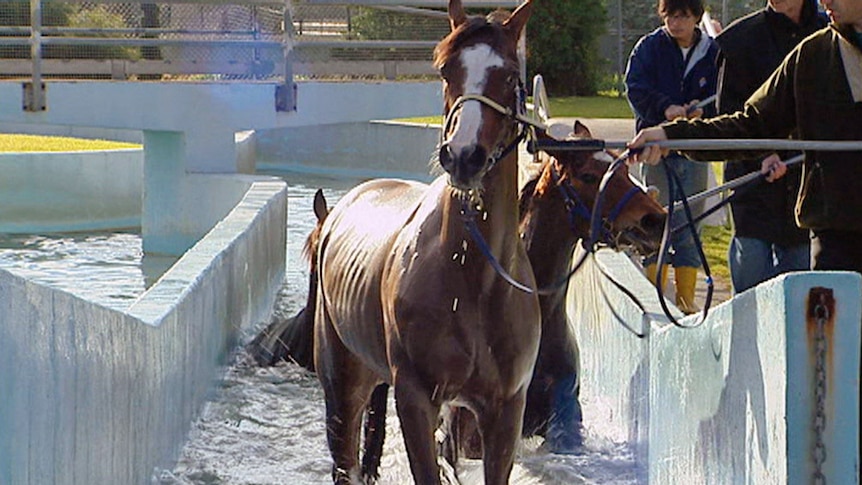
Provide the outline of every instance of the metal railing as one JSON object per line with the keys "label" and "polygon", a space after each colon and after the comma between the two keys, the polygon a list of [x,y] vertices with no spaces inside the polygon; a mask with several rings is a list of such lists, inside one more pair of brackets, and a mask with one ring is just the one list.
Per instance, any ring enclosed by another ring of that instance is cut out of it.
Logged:
{"label": "metal railing", "polygon": [[[445,0],[17,0],[4,0],[0,15],[0,79],[24,80],[25,109],[33,111],[45,110],[44,80],[60,79],[166,81],[266,81],[279,83],[278,110],[293,109],[293,82],[301,79],[338,80],[397,79],[436,76],[430,63],[434,45],[449,31]],[[471,0],[465,6],[490,10],[500,7],[513,8],[519,0]]]}

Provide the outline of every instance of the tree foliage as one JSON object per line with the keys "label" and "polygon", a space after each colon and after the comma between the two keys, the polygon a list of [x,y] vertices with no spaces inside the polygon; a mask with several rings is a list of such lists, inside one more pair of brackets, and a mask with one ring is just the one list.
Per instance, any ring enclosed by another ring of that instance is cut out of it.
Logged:
{"label": "tree foliage", "polygon": [[528,75],[542,74],[549,93],[555,96],[584,95],[592,95],[596,93],[601,77],[605,74],[606,64],[599,52],[599,38],[606,32],[607,14],[603,2],[594,0],[543,0],[534,3],[534,10],[527,28],[528,53],[527,58]]}
{"label": "tree foliage", "polygon": [[[26,0],[16,0],[4,1],[0,0],[2,4],[0,18],[0,25],[4,26],[23,27],[30,25],[30,2]],[[48,2],[43,5],[41,22],[43,26],[60,26],[67,25],[72,8],[70,5],[57,2]],[[30,58],[30,47],[26,45],[10,45],[8,46],[0,46],[0,58]],[[46,57],[50,54],[53,46],[46,46],[43,53]]]}
{"label": "tree foliage", "polygon": [[[103,5],[79,5],[56,2],[44,2],[42,6],[42,14],[41,25],[48,27],[96,28],[106,29],[127,27],[124,19],[121,15],[111,12]],[[77,59],[135,59],[140,57],[136,48],[113,46],[59,45],[45,45],[42,49],[42,56],[46,58]],[[3,10],[0,16],[0,25],[22,27],[30,26],[30,2],[26,0],[14,0],[3,3]],[[0,46],[0,58],[30,58],[30,46]],[[108,33],[96,36],[108,37]]]}

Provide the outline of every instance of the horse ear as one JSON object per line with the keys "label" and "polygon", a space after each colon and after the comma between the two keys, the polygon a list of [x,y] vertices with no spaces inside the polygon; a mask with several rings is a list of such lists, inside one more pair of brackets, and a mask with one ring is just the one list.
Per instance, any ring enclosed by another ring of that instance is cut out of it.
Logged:
{"label": "horse ear", "polygon": [[448,11],[450,22],[451,29],[454,31],[457,27],[464,23],[467,19],[461,0],[449,0],[448,5]]}
{"label": "horse ear", "polygon": [[512,35],[516,38],[520,37],[521,33],[527,22],[532,12],[532,0],[527,0],[517,8],[503,24]]}
{"label": "horse ear", "polygon": [[328,210],[327,205],[322,189],[318,189],[314,196],[313,209],[316,216],[319,222],[322,222],[328,214]]}
{"label": "horse ear", "polygon": [[588,128],[578,120],[575,120],[573,127],[573,135],[584,138],[592,138],[592,135]]}

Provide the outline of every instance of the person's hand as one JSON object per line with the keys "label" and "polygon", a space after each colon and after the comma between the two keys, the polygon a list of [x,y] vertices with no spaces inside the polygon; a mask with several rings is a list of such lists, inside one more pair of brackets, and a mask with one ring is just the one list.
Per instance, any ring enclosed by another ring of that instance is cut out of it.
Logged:
{"label": "person's hand", "polygon": [[686,117],[686,107],[678,105],[671,105],[666,108],[664,113],[666,120],[671,121],[680,117]]}
{"label": "person's hand", "polygon": [[773,182],[779,179],[785,175],[787,170],[786,164],[783,162],[777,154],[773,154],[762,160],[761,173],[766,176],[767,182]]}
{"label": "person's hand", "polygon": [[704,112],[702,108],[697,106],[700,100],[692,100],[684,106],[686,111],[686,117],[690,119],[694,119],[702,117]]}
{"label": "person's hand", "polygon": [[667,139],[664,129],[658,126],[641,130],[628,145],[631,155],[628,160],[628,164],[644,163],[650,165],[656,165],[662,157],[667,155],[669,150],[663,149],[657,145],[645,146],[650,142],[663,141]]}

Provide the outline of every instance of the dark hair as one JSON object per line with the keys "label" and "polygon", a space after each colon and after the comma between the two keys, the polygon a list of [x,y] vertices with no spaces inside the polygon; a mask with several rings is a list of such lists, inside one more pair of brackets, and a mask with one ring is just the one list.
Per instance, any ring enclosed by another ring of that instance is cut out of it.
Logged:
{"label": "dark hair", "polygon": [[678,12],[684,12],[689,11],[700,21],[704,12],[703,0],[658,0],[657,5],[657,12],[659,16],[663,18]]}

